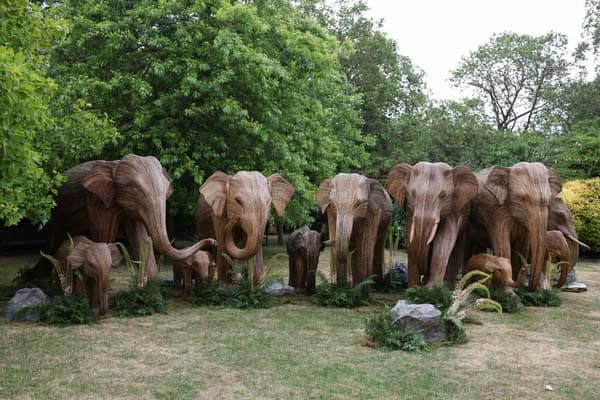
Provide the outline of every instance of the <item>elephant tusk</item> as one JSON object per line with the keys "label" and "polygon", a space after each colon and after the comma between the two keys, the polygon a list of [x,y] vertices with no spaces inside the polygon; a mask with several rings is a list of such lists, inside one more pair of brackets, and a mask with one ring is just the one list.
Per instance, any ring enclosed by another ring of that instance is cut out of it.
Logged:
{"label": "elephant tusk", "polygon": [[578,244],[580,246],[586,249],[586,250],[590,250],[590,247],[586,244],[578,240],[575,236],[571,235],[566,236],[571,240]]}
{"label": "elephant tusk", "polygon": [[409,243],[412,243],[414,236],[414,227],[415,225],[414,220],[411,224],[411,227],[409,235]]}
{"label": "elephant tusk", "polygon": [[433,240],[437,231],[438,225],[439,225],[439,221],[437,222],[436,222],[434,226],[430,235],[430,236],[427,241],[427,245],[429,245]]}

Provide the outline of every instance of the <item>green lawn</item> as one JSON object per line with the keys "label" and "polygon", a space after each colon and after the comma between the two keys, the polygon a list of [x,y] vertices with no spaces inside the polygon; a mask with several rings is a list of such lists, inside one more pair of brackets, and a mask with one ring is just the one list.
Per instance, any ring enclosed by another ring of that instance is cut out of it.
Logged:
{"label": "green lawn", "polygon": [[[426,354],[384,351],[364,346],[363,318],[381,307],[365,307],[354,310],[327,309],[315,306],[299,296],[269,309],[243,310],[216,308],[194,308],[176,299],[168,300],[168,314],[135,319],[124,319],[107,316],[96,325],[61,328],[29,323],[10,323],[0,318],[0,399],[108,399],[393,399],[591,399],[600,397],[600,261],[591,261],[578,264],[579,280],[587,283],[590,290],[583,294],[562,293],[563,306],[554,309],[528,308],[521,314],[477,313],[484,325],[466,325],[470,341],[467,345],[437,348]],[[7,286],[20,266],[29,259],[0,259],[0,290]],[[112,275],[113,289],[126,285],[127,273],[122,269]],[[265,252],[266,258],[285,250],[279,247],[268,247]],[[327,275],[329,270],[328,256],[324,255],[319,265]],[[392,305],[395,296],[378,296]],[[280,264],[281,273],[285,278],[287,265]],[[551,385],[555,391],[545,391],[545,385]]]}

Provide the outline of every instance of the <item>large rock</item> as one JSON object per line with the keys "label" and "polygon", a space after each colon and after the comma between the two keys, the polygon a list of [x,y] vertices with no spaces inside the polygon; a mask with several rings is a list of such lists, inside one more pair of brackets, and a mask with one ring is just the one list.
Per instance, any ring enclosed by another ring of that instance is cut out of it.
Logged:
{"label": "large rock", "polygon": [[[6,319],[11,320],[15,319],[15,315],[18,311],[27,306],[45,304],[50,304],[50,299],[40,288],[24,288],[17,291],[13,297],[9,300],[4,309],[4,313],[3,314]],[[33,321],[40,321],[41,316],[39,311],[32,311],[18,318],[18,320]]]}
{"label": "large rock", "polygon": [[391,317],[393,322],[397,325],[406,329],[415,331],[422,334],[427,342],[447,340],[446,339],[443,317],[440,310],[430,304],[410,304],[403,300],[399,300],[391,311]]}
{"label": "large rock", "polygon": [[274,282],[265,288],[265,289],[269,295],[277,297],[290,294],[294,294],[295,292],[295,288],[278,282]]}

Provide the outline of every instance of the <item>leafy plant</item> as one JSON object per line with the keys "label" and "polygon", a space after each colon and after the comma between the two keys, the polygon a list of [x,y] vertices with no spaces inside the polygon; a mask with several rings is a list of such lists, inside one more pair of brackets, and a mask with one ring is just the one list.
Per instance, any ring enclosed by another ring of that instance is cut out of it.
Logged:
{"label": "leafy plant", "polygon": [[430,350],[430,347],[421,334],[410,330],[407,330],[394,324],[391,317],[389,308],[386,307],[382,313],[378,313],[366,318],[364,321],[365,332],[369,340],[376,343],[380,346],[391,349],[397,349],[412,352],[421,352]]}
{"label": "leafy plant", "polygon": [[383,278],[375,277],[374,281],[375,281],[374,287],[376,291],[381,292],[397,292],[401,290],[407,286],[407,273],[406,264],[398,262],[391,267],[384,275]]}
{"label": "leafy plant", "polygon": [[[516,295],[512,295],[506,291],[504,287],[493,286],[490,290],[490,294],[492,299],[498,302],[502,307],[503,312],[510,313],[517,313],[522,311],[524,306],[520,298]],[[483,292],[478,292],[483,295]]]}
{"label": "leafy plant", "polygon": [[406,299],[415,304],[431,304],[444,313],[448,310],[452,303],[452,292],[443,281],[432,286],[417,286],[406,291]]}
{"label": "leafy plant", "polygon": [[93,310],[90,309],[88,300],[84,298],[79,298],[75,296],[70,296],[64,297],[60,296],[55,298],[51,304],[43,304],[28,306],[23,308],[16,313],[16,318],[21,317],[30,312],[37,311],[41,313],[41,317],[50,325],[60,326],[64,326],[82,324],[89,324],[96,321],[97,317]]}
{"label": "leafy plant", "polygon": [[317,272],[321,283],[317,288],[314,297],[316,303],[321,306],[330,307],[353,308],[371,303],[370,294],[370,288],[374,283],[373,279],[369,278],[358,284],[353,287],[351,287],[344,283],[330,283],[322,273]]}
{"label": "leafy plant", "polygon": [[514,290],[520,299],[524,306],[545,307],[558,307],[562,304],[562,300],[559,296],[559,289],[539,289],[530,293],[526,288],[515,288]]}
{"label": "leafy plant", "polygon": [[[40,251],[41,256],[47,259],[53,266],[60,285],[61,291],[66,298],[72,294],[73,286],[73,277],[74,273],[69,265],[63,265],[55,258]],[[69,245],[69,255],[74,249],[74,243],[71,235],[67,233],[70,244]]]}
{"label": "leafy plant", "polygon": [[139,287],[133,284],[129,291],[120,291],[110,298],[110,309],[117,315],[123,317],[134,317],[150,315],[156,313],[162,313],[166,312],[166,303],[161,293],[161,285],[159,280],[149,280],[143,287]]}

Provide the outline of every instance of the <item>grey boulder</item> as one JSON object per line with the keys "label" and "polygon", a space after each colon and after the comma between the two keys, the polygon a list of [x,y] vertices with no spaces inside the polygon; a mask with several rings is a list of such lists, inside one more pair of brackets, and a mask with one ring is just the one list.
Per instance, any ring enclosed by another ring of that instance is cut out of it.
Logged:
{"label": "grey boulder", "polygon": [[390,312],[391,317],[394,324],[408,330],[415,331],[422,334],[426,341],[430,342],[446,340],[446,337],[442,312],[430,304],[410,304],[403,300],[399,300]]}
{"label": "grey boulder", "polygon": [[290,294],[294,294],[296,290],[292,287],[278,282],[275,282],[266,287],[265,289],[269,295],[277,297]]}
{"label": "grey boulder", "polygon": [[[24,288],[17,291],[13,297],[9,300],[4,309],[4,317],[9,320],[13,320],[18,311],[27,306],[35,305],[50,304],[50,299],[40,288]],[[34,321],[40,321],[41,316],[39,311],[31,311],[20,317],[17,320]]]}

